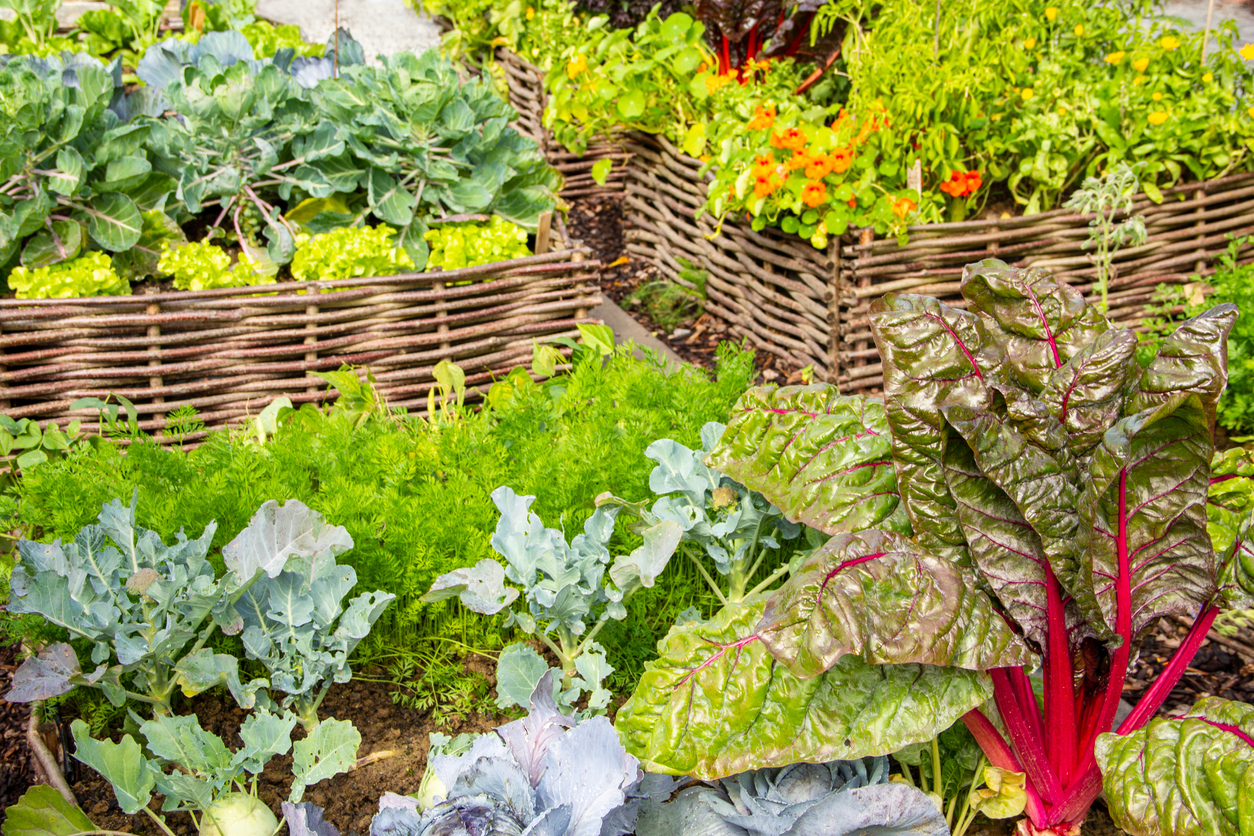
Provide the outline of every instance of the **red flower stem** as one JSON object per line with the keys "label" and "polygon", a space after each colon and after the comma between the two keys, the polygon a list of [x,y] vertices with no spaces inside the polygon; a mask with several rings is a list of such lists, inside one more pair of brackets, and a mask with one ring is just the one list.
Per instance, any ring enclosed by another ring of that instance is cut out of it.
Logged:
{"label": "red flower stem", "polygon": [[795,56],[800,49],[803,42],[808,36],[813,17],[813,13],[809,13],[804,26],[798,26],[798,31],[784,52],[788,56]]}
{"label": "red flower stem", "polygon": [[1042,740],[1046,740],[1046,733],[1043,725],[1040,706],[1028,675],[1020,668],[1007,668],[1007,673],[1014,688],[1017,700],[1023,708],[1030,728],[1034,736]]}
{"label": "red flower stem", "polygon": [[1049,810],[1048,825],[1056,825],[1066,823],[1078,823],[1083,820],[1087,812],[1102,790],[1102,776],[1094,761],[1069,787],[1060,803]]}
{"label": "red flower stem", "polygon": [[721,57],[720,74],[724,75],[731,71],[731,63],[729,53],[729,42],[725,33],[722,37],[722,50]]}
{"label": "red flower stem", "polygon": [[1139,730],[1156,713],[1179,681],[1187,667],[1200,648],[1219,612],[1217,605],[1210,605],[1200,613],[1189,633],[1173,654],[1166,667],[1150,688],[1144,693],[1133,710],[1118,728],[1117,733],[1126,734]]}
{"label": "red flower stem", "polygon": [[1045,712],[1050,721],[1044,737],[1049,760],[1062,786],[1068,786],[1074,773],[1077,757],[1077,742],[1076,701],[1073,684],[1074,672],[1066,626],[1065,611],[1061,589],[1052,569],[1047,562],[1045,583],[1047,595],[1047,645],[1044,661],[1045,693]]}
{"label": "red flower stem", "polygon": [[1063,794],[1062,787],[1045,751],[1044,741],[1034,735],[1024,715],[1023,707],[1019,704],[1006,669],[994,669],[989,672],[993,678],[995,703],[1009,734],[1011,742],[1023,765],[1023,770],[1037,788],[1046,804],[1054,805]]}
{"label": "red flower stem", "polygon": [[[1015,755],[998,731],[979,709],[973,709],[961,718],[992,765],[998,768],[1014,772],[1024,772],[1023,768]],[[1045,806],[1029,776],[1024,784],[1027,797],[1025,812],[1036,827],[1044,827],[1046,819]]]}

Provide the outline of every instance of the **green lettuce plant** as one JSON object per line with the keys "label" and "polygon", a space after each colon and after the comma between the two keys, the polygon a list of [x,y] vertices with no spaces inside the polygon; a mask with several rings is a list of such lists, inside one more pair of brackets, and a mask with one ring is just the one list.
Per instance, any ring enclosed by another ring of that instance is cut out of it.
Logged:
{"label": "green lettuce plant", "polygon": [[[1159,618],[1175,614],[1195,619],[1190,633],[1116,733],[1125,736],[1142,727],[1163,703],[1224,606],[1248,607],[1254,598],[1254,560],[1246,546],[1251,519],[1242,520],[1236,542],[1215,544],[1206,530],[1216,404],[1226,382],[1226,338],[1238,312],[1222,305],[1182,324],[1144,369],[1137,361],[1137,335],[1111,325],[1073,289],[1038,270],[1019,271],[993,259],[967,267],[962,282],[965,311],[926,297],[891,293],[871,306],[871,327],[884,364],[885,400],[839,395],[830,385],[752,391],[743,398],[709,463],[775,502],[788,515],[834,536],[801,563],[780,591],[728,607],[707,623],[673,628],[617,721],[629,748],[652,769],[715,776],[746,766],[886,753],[930,738],[961,716],[994,767],[1026,774],[1026,833],[1062,832],[1077,827],[1104,784],[1093,749],[1098,735],[1111,731],[1134,649]],[[1153,775],[1166,797],[1183,768],[1184,760]],[[1043,670],[1044,701],[1035,696],[1028,674]],[[1122,777],[1106,774],[1106,793],[1123,792]],[[980,707],[992,697],[997,715]]]}
{"label": "green lettuce plant", "polygon": [[413,262],[406,251],[397,247],[395,241],[395,231],[384,223],[373,227],[346,227],[310,236],[302,235],[298,237],[298,248],[291,266],[292,275],[297,281],[339,279],[393,275],[414,270]]}
{"label": "green lettuce plant", "polygon": [[[629,554],[613,558],[607,547],[619,508],[601,505],[586,522],[582,532],[568,542],[561,530],[545,528],[539,516],[529,510],[536,497],[520,497],[507,487],[500,487],[491,494],[500,514],[491,547],[506,560],[506,567],[488,557],[473,566],[441,575],[422,600],[429,603],[457,596],[468,609],[491,616],[508,609],[505,627],[516,627],[541,641],[561,663],[561,701],[569,708],[586,691],[591,709],[604,710],[611,695],[601,684],[612,671],[595,637],[610,620],[626,618],[623,600],[641,588],[652,587],[672,556],[683,532],[680,524],[664,519],[639,532],[644,543]],[[527,644],[515,643],[504,650],[498,664],[498,706],[525,705],[540,678],[550,669],[547,662]],[[509,607],[520,598],[520,589],[504,585],[507,579],[522,588],[521,597],[527,609]]]}
{"label": "green lettuce plant", "polygon": [[8,278],[8,284],[18,299],[69,298],[115,295],[129,295],[131,291],[130,283],[124,278],[119,277],[108,254],[100,251],[91,251],[75,258],[31,269],[20,265],[14,268]]}
{"label": "green lettuce plant", "polygon": [[220,247],[207,242],[190,242],[174,247],[163,241],[162,252],[157,268],[158,272],[172,277],[176,288],[180,290],[198,291],[208,289],[274,283],[275,279],[272,271],[261,272],[252,268],[246,258],[238,264],[232,266],[230,255]]}
{"label": "green lettuce plant", "polygon": [[424,236],[431,250],[426,269],[431,270],[437,269],[450,270],[524,257],[532,254],[528,246],[528,235],[517,225],[494,215],[487,224],[473,222],[442,225],[429,230]]}

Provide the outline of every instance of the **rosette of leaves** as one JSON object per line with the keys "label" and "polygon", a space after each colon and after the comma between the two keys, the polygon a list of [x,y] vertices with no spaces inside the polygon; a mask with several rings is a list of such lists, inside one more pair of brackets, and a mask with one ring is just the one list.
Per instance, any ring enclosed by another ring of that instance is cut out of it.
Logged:
{"label": "rosette of leaves", "polygon": [[397,248],[394,239],[395,231],[384,223],[373,227],[346,227],[301,238],[290,270],[297,281],[326,280],[393,275],[414,270],[413,264],[406,252]]}
{"label": "rosette of leaves", "polygon": [[0,20],[0,42],[11,54],[28,54],[43,55],[74,48],[74,42],[68,38],[56,36],[57,24],[55,13],[60,4],[60,0],[0,0],[0,9],[8,9],[14,13],[12,20]]}
{"label": "rosette of leaves", "polygon": [[[676,549],[683,529],[676,523],[665,519],[641,531],[642,545],[627,555],[613,559],[607,547],[619,508],[602,505],[586,520],[583,531],[568,542],[561,530],[545,528],[539,516],[529,510],[536,497],[516,495],[509,487],[499,487],[491,495],[501,515],[490,544],[507,561],[505,566],[487,557],[474,566],[440,575],[422,600],[429,603],[456,597],[472,611],[490,615],[509,609],[505,627],[515,626],[543,642],[557,657],[561,665],[562,703],[569,707],[586,691],[591,709],[604,710],[611,695],[600,683],[612,671],[594,638],[609,620],[626,618],[623,599],[643,587],[652,587]],[[522,705],[550,667],[534,649],[521,642],[506,647],[498,663],[498,706]],[[520,587],[527,610],[510,608],[520,597],[520,590],[504,584],[507,579]]]}
{"label": "rosette of leaves", "polygon": [[[135,526],[136,495],[129,507],[116,500],[104,506],[97,525],[85,526],[71,543],[18,541],[21,558],[12,572],[9,612],[39,614],[52,625],[89,644],[93,671],[84,674],[74,648],[65,642],[52,643],[20,665],[6,699],[22,703],[66,693],[77,685],[98,688],[116,706],[129,699],[151,706],[157,714],[170,715],[176,689],[189,697],[223,683],[241,707],[252,708],[260,690],[272,685],[308,721],[327,678],[346,678],[346,658],[391,597],[378,592],[357,598],[344,610],[340,602],[356,580],[351,568],[336,565],[333,558],[353,546],[344,528],[332,527],[300,502],[265,503],[244,531],[223,549],[227,572],[219,578],[207,556],[216,527],[211,523],[196,541],[179,533],[175,545],[166,545],[156,533]],[[228,635],[243,635],[246,650],[266,667],[269,677],[242,682],[237,658],[205,647],[218,626]]]}
{"label": "rosette of leaves", "polygon": [[637,823],[636,836],[694,836],[699,833],[723,836],[804,836],[811,833],[826,836],[855,836],[870,832],[884,836],[949,836],[949,827],[932,800],[915,788],[889,781],[889,764],[886,757],[816,764],[806,763],[744,772],[716,782],[684,788],[669,802],[651,798],[643,802]]}
{"label": "rosette of leaves", "polygon": [[34,269],[77,257],[90,242],[109,253],[123,253],[140,242],[144,224],[141,210],[160,209],[173,185],[172,179],[153,170],[144,147],[150,126],[142,122],[124,122],[110,106],[120,85],[120,69],[116,64],[107,69],[87,55],[67,60],[15,59],[0,69],[0,177],[0,263],[8,261],[20,248],[22,265]]}
{"label": "rosette of leaves", "polygon": [[[679,551],[694,561],[722,603],[737,602],[770,586],[788,571],[787,563],[750,590],[748,586],[773,550],[777,561],[784,543],[798,539],[802,527],[788,519],[765,498],[704,463],[725,431],[723,424],[712,421],[701,428],[702,451],[694,451],[668,438],[653,442],[644,454],[658,464],[650,474],[650,489],[660,496],[650,509],[611,497],[602,497],[600,502],[620,505],[640,517],[646,528],[669,520],[683,529]],[[701,556],[711,561],[717,574],[726,577],[726,589],[716,583],[701,560]]]}
{"label": "rosette of leaves", "polygon": [[1254,705],[1205,696],[1181,717],[1152,719],[1144,728],[1128,735],[1104,734],[1097,739],[1096,754],[1104,779],[1108,809],[1115,824],[1133,836],[1248,836],[1254,817]]}
{"label": "rosette of leaves", "polygon": [[[291,142],[311,129],[312,110],[292,78],[270,62],[255,70],[242,60],[225,66],[211,53],[205,53],[196,66],[187,66],[163,91],[177,117],[153,122],[151,143],[160,168],[179,178],[175,194],[183,210],[192,215],[212,211],[212,225],[232,228],[240,245],[259,259],[262,255],[243,228],[245,213],[257,218],[266,238],[265,256],[277,264],[289,263],[295,251],[295,228],[283,218],[275,203],[290,196],[294,187],[313,197],[327,197],[336,190],[328,180],[306,163],[312,148],[306,143],[303,156],[292,156]],[[313,134],[324,138],[331,132],[328,125]]]}
{"label": "rosette of leaves", "polygon": [[130,283],[118,275],[109,256],[101,251],[92,251],[72,259],[31,269],[19,265],[8,275],[8,284],[18,299],[69,298],[115,295],[128,295],[131,291]]}
{"label": "rosette of leaves", "polygon": [[508,260],[531,255],[526,232],[515,224],[494,216],[488,223],[470,222],[441,225],[429,230],[424,236],[431,250],[427,266],[428,270],[440,269],[450,270]]}
{"label": "rosette of leaves", "polygon": [[[1194,627],[1116,733],[1125,736],[1144,726],[1177,682],[1223,606],[1249,606],[1254,587],[1235,544],[1217,550],[1206,530],[1216,404],[1226,382],[1226,337],[1236,317],[1236,306],[1222,305],[1181,324],[1144,368],[1137,361],[1137,334],[1113,326],[1069,286],[1036,269],[1018,270],[991,259],[966,267],[962,282],[964,311],[923,296],[889,294],[872,305],[869,319],[886,371],[884,405],[822,386],[753,391],[745,396],[710,462],[778,504],[790,518],[806,513],[834,538],[805,561],[778,592],[752,607],[729,608],[706,624],[674,628],[618,719],[629,749],[660,769],[718,775],[741,763],[770,764],[892,751],[933,736],[960,714],[993,767],[1026,774],[1026,834],[1077,826],[1104,783],[1093,749],[1097,736],[1111,730],[1136,644],[1164,615],[1194,618]],[[1123,794],[1126,776],[1106,773],[1107,794]],[[1044,700],[1037,698],[1027,675],[1043,669]],[[1000,728],[978,707],[991,693]],[[883,526],[902,507],[909,526]]]}
{"label": "rosette of leaves", "polygon": [[138,57],[157,40],[166,5],[162,0],[105,0],[109,8],[88,10],[80,15],[75,25],[81,32],[80,41],[83,48],[96,55],[117,55],[129,66],[134,66]]}
{"label": "rosette of leaves", "polygon": [[554,683],[551,671],[539,682],[529,700],[530,715],[477,738],[468,751],[458,755],[437,755],[430,760],[428,784],[435,803],[422,812],[417,799],[388,793],[380,800],[380,810],[371,823],[370,836],[502,836],[523,833],[543,833],[552,836],[623,836],[633,831],[641,801],[652,792],[669,793],[672,781],[642,774],[636,759],[626,753],[607,718],[596,717],[576,722],[561,712],[552,697]]}
{"label": "rosette of leaves", "polygon": [[368,211],[397,230],[397,240],[419,270],[426,264],[429,248],[424,238],[428,220],[470,213],[495,214],[530,231],[536,229],[541,213],[553,209],[560,176],[547,165],[535,142],[508,125],[516,114],[484,81],[461,82],[453,64],[431,49],[419,57],[407,52],[384,58],[380,66],[341,66],[341,78],[320,83],[313,92],[319,126],[333,132],[324,138],[311,138],[308,142],[322,149],[318,170],[336,191],[366,190]]}

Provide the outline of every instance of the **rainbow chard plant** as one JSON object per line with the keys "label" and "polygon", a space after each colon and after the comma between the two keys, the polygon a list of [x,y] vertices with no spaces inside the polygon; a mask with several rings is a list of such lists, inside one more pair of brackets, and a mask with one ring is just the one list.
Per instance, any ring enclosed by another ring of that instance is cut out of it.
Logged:
{"label": "rainbow chard plant", "polygon": [[[1216,403],[1226,384],[1226,337],[1238,314],[1235,305],[1222,305],[1182,324],[1145,368],[1137,362],[1137,335],[1112,326],[1074,290],[1038,270],[1019,271],[993,259],[969,266],[962,279],[966,311],[923,296],[889,294],[870,308],[871,327],[883,360],[884,399],[841,396],[829,385],[749,390],[706,463],[760,492],[788,516],[834,536],[796,567],[784,587],[729,607],[708,621],[674,627],[617,722],[629,749],[652,771],[690,772],[706,779],[747,767],[883,754],[931,737],[960,715],[994,767],[1026,774],[1026,816],[1020,834],[1075,833],[1104,784],[1095,751],[1107,762],[1105,789],[1134,833],[1245,833],[1211,829],[1186,823],[1223,820],[1224,793],[1193,791],[1222,746],[1229,765],[1254,761],[1254,722],[1245,714],[1201,705],[1187,723],[1206,728],[1211,749],[1128,739],[1153,717],[1197,651],[1221,607],[1254,604],[1254,562],[1244,548],[1252,525],[1247,517],[1215,548],[1207,527]],[[1161,617],[1175,615],[1196,619],[1192,631],[1132,713],[1114,728],[1124,682],[1139,642]],[[1139,753],[1148,749],[1156,762],[1151,770]]]}

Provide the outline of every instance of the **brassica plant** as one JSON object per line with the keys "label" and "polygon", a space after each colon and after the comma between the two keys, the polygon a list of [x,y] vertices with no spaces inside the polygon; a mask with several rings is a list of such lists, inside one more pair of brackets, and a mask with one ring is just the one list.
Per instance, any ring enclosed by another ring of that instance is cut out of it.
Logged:
{"label": "brassica plant", "polygon": [[[649,509],[642,503],[632,504],[605,494],[598,501],[623,507],[640,518],[647,528],[670,520],[684,530],[678,551],[691,559],[722,603],[738,602],[767,588],[789,571],[785,564],[749,590],[748,585],[770,553],[780,551],[784,541],[797,540],[803,527],[786,519],[780,510],[755,491],[751,491],[703,462],[725,431],[724,424],[710,422],[701,428],[702,451],[697,452],[670,439],[660,439],[646,448],[645,455],[658,464],[650,474],[650,489],[660,496]],[[726,578],[725,590],[708,572],[702,556],[711,562],[717,574]]]}
{"label": "brassica plant", "polygon": [[420,811],[417,799],[388,793],[380,800],[380,809],[371,824],[370,836],[505,836],[524,832],[552,836],[623,836],[633,832],[641,802],[652,793],[668,794],[674,782],[659,776],[644,776],[636,759],[626,753],[608,719],[595,717],[577,722],[562,713],[553,699],[554,672],[546,672],[530,698],[530,715],[477,738],[467,751],[459,755],[436,755],[428,765],[435,787],[432,806]]}
{"label": "brassica plant", "polygon": [[650,797],[642,803],[635,836],[699,836],[706,833],[727,836],[807,836],[860,836],[869,832],[882,836],[949,836],[949,827],[934,802],[916,788],[891,782],[887,757],[821,764],[802,763],[780,768],[749,771],[713,783],[684,788],[670,802]]}
{"label": "brassica plant", "polygon": [[[568,707],[587,691],[590,709],[605,709],[611,694],[600,685],[611,671],[602,648],[592,640],[609,620],[626,618],[623,600],[641,587],[652,587],[677,547],[683,528],[666,519],[641,531],[643,544],[629,554],[612,559],[607,547],[619,509],[602,504],[585,523],[583,532],[567,543],[563,531],[545,528],[539,517],[529,510],[536,497],[520,497],[507,487],[499,487],[491,495],[501,515],[490,544],[507,561],[505,566],[488,557],[473,566],[441,575],[422,600],[432,602],[457,596],[472,611],[492,615],[509,608],[506,627],[515,626],[543,642],[561,662],[562,702]],[[522,705],[550,667],[534,649],[518,642],[506,648],[498,663],[498,706]],[[521,587],[526,610],[509,607],[520,595],[519,589],[505,585],[506,579]]]}
{"label": "brassica plant", "polygon": [[[744,396],[709,464],[764,494],[790,517],[834,535],[776,592],[729,606],[707,623],[674,627],[617,720],[629,748],[651,769],[713,777],[753,766],[882,754],[931,738],[961,716],[995,768],[1024,773],[1029,835],[1076,827],[1104,785],[1093,748],[1099,735],[1111,730],[1135,647],[1162,616],[1194,618],[1192,631],[1116,733],[1128,736],[1153,716],[1182,674],[1221,608],[1254,602],[1254,551],[1248,547],[1251,518],[1240,521],[1240,536],[1217,550],[1206,528],[1216,404],[1226,382],[1226,338],[1238,311],[1228,304],[1183,323],[1144,369],[1137,361],[1137,334],[1111,325],[1073,289],[1038,270],[1017,270],[992,259],[966,268],[962,283],[965,311],[928,297],[890,294],[871,307],[871,327],[884,364],[885,398],[840,396],[831,385],[752,390]],[[1196,762],[1180,750],[1151,775],[1165,804],[1186,803],[1172,788]],[[1125,792],[1127,777],[1107,772],[1107,795]],[[1028,678],[1036,668],[1044,670],[1043,705]],[[992,697],[1000,726],[979,706]]]}
{"label": "brassica plant", "polygon": [[[207,557],[216,526],[211,523],[196,541],[179,533],[175,545],[166,545],[156,533],[135,526],[136,494],[128,508],[116,499],[103,508],[97,525],[85,526],[72,543],[19,541],[20,560],[12,572],[9,612],[34,613],[91,645],[92,672],[84,673],[72,646],[55,642],[25,661],[15,674],[8,701],[29,701],[64,694],[76,686],[98,687],[113,704],[121,706],[128,699],[150,705],[157,716],[170,715],[176,690],[189,697],[224,683],[240,707],[251,708],[263,688],[283,694],[283,705],[294,708],[307,729],[317,725],[316,710],[331,681],[346,681],[351,673],[346,658],[394,596],[380,592],[362,594],[343,608],[342,599],[357,581],[352,567],[337,566],[333,557],[353,547],[345,529],[332,526],[298,501],[264,503],[245,530],[222,550],[228,572],[218,578]],[[219,626],[228,635],[241,634],[247,655],[265,665],[268,677],[242,682],[237,658],[205,647]]]}

